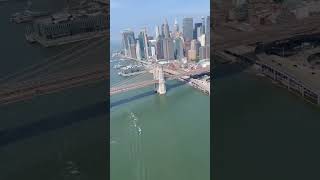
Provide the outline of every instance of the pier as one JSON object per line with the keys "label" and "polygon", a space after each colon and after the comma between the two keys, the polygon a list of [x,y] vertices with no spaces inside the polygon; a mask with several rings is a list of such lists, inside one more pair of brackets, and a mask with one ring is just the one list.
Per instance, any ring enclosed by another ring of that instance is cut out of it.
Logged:
{"label": "pier", "polygon": [[[246,63],[252,64],[256,68],[257,72],[262,74],[276,82],[287,89],[291,92],[302,97],[305,100],[311,103],[316,105],[320,105],[320,70],[317,65],[316,61],[313,65],[309,59],[320,52],[320,47],[307,47],[307,49],[295,50],[295,52],[290,52],[291,50],[283,50],[282,54],[276,56],[277,52],[269,53],[264,52],[272,49],[273,46],[283,43],[290,43],[290,39],[284,40],[280,40],[276,43],[265,44],[264,47],[269,47],[258,52],[251,46],[241,46],[224,50],[224,52],[232,56],[232,62],[235,58],[239,61]],[[224,58],[228,58],[228,56],[224,56]],[[295,41],[295,38],[290,38]]]}

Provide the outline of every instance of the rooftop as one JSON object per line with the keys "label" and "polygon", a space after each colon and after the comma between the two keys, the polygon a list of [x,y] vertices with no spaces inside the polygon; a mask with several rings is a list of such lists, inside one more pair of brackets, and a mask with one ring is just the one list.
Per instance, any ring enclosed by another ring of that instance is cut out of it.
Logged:
{"label": "rooftop", "polygon": [[293,77],[298,81],[310,88],[316,91],[320,92],[320,68],[317,67],[313,64],[308,61],[308,59],[310,56],[320,52],[320,47],[315,48],[302,51],[295,55],[285,58],[287,57],[282,57],[275,55],[268,55],[264,53],[260,54],[257,55],[259,61],[272,67],[277,70],[281,72],[283,72]]}

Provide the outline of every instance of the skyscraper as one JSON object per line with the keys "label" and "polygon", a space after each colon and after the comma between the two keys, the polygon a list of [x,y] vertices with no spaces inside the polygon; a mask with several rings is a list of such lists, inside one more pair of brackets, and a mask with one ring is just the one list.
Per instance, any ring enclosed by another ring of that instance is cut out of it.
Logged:
{"label": "skyscraper", "polygon": [[206,59],[206,48],[203,46],[199,48],[199,59],[201,60],[202,59]]}
{"label": "skyscraper", "polygon": [[201,46],[205,46],[206,44],[206,36],[207,35],[203,34],[202,35],[198,37],[198,41],[200,42]]}
{"label": "skyscraper", "polygon": [[170,37],[170,33],[169,26],[166,18],[163,25],[163,33],[165,38],[169,38]]}
{"label": "skyscraper", "polygon": [[137,41],[136,46],[136,56],[138,60],[141,60],[142,59],[141,54],[141,50],[139,41]]}
{"label": "skyscraper", "polygon": [[191,60],[196,60],[198,55],[199,55],[199,49],[200,45],[199,41],[195,40],[192,40],[191,43],[191,47],[189,51],[188,52],[188,59]]}
{"label": "skyscraper", "polygon": [[164,24],[162,24],[161,27],[160,36],[163,37],[164,37],[164,27],[165,29]]}
{"label": "skyscraper", "polygon": [[174,58],[174,49],[173,40],[170,38],[164,38],[163,45],[163,49],[164,59],[169,60],[173,60]]}
{"label": "skyscraper", "polygon": [[150,52],[150,54],[148,55],[150,55],[152,59],[157,59],[156,54],[157,40],[153,39],[154,40],[149,40]]}
{"label": "skyscraper", "polygon": [[145,27],[142,32],[143,34],[144,49],[145,59],[148,59],[149,55],[149,48],[148,41],[147,30]]}
{"label": "skyscraper", "polygon": [[156,44],[156,55],[158,60],[163,59],[164,59],[163,46],[163,39],[160,35],[158,39],[157,37]]}
{"label": "skyscraper", "polygon": [[195,39],[191,41],[191,50],[195,50],[196,52],[197,57],[199,54],[199,49],[201,45],[199,41]]}
{"label": "skyscraper", "polygon": [[125,56],[130,56],[131,54],[131,44],[134,44],[135,46],[135,39],[134,32],[130,30],[126,30],[122,32],[122,47],[124,51]]}
{"label": "skyscraper", "polygon": [[206,23],[206,32],[205,39],[206,37],[205,44],[208,46],[210,46],[210,16],[207,16]]}
{"label": "skyscraper", "polygon": [[205,34],[205,28],[206,22],[205,21],[205,17],[202,16],[201,18],[202,22],[201,30],[201,34]]}
{"label": "skyscraper", "polygon": [[136,44],[130,44],[130,57],[136,59],[137,58],[136,53]]}
{"label": "skyscraper", "polygon": [[176,17],[175,19],[173,29],[173,37],[174,39],[177,35],[179,31],[179,27],[178,22]]}
{"label": "skyscraper", "polygon": [[195,23],[194,29],[193,32],[193,39],[197,39],[199,35],[200,31],[199,32],[198,34],[198,29],[201,28],[202,24],[203,23]]}
{"label": "skyscraper", "polygon": [[202,27],[203,29],[202,23],[200,27],[197,27],[196,31],[197,33],[196,32],[197,36],[193,39],[198,39],[202,34]]}
{"label": "skyscraper", "polygon": [[210,57],[210,47],[208,46],[203,46],[199,48],[199,58],[202,59],[209,59]]}
{"label": "skyscraper", "polygon": [[193,18],[184,18],[183,21],[183,36],[186,42],[187,41],[191,41],[193,38]]}
{"label": "skyscraper", "polygon": [[156,35],[155,33],[155,39],[157,39],[161,34],[160,27],[158,25],[155,27],[155,31]]}
{"label": "skyscraper", "polygon": [[181,60],[184,56],[184,46],[183,39],[181,37],[177,37],[174,41],[174,59],[178,59]]}
{"label": "skyscraper", "polygon": [[144,59],[145,57],[145,52],[144,48],[145,44],[144,39],[144,33],[145,32],[141,31],[138,36],[139,47],[140,51],[140,55],[141,59]]}

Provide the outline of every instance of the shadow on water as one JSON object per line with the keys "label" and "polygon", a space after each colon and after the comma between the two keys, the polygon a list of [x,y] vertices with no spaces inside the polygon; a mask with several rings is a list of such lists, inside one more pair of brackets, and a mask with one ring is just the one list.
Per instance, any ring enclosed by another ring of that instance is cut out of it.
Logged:
{"label": "shadow on water", "polygon": [[236,62],[238,63],[225,64],[217,63],[214,69],[213,74],[213,79],[217,79],[224,78],[240,73],[244,71],[251,66],[251,65],[243,63],[240,63]]}
{"label": "shadow on water", "polygon": [[[141,93],[137,95],[133,96],[132,97],[123,99],[110,103],[110,108],[111,108],[128,103],[145,97],[151,96],[157,93],[154,91],[149,91],[147,92]],[[165,85],[167,86],[167,91],[169,91],[180,86],[184,85],[186,83],[184,82],[179,81],[173,84],[169,84]]]}
{"label": "shadow on water", "polygon": [[46,118],[40,120],[32,123],[17,127],[3,130],[0,131],[0,147],[3,147],[12,143],[35,136],[38,136],[44,133],[66,127],[82,121],[92,119],[92,118],[101,117],[107,115],[107,102],[100,102],[89,106],[69,112],[63,113]]}

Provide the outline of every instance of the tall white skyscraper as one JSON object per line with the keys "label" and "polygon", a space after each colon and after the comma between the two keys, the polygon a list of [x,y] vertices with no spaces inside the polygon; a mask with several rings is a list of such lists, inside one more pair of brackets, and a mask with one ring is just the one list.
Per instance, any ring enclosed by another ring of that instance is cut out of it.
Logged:
{"label": "tall white skyscraper", "polygon": [[173,32],[174,38],[176,37],[178,32],[179,32],[179,25],[176,17],[175,19],[173,28]]}
{"label": "tall white skyscraper", "polygon": [[141,60],[142,59],[141,56],[140,44],[139,41],[137,41],[136,46],[136,56],[138,60]]}
{"label": "tall white skyscraper", "polygon": [[157,24],[157,26],[155,26],[155,39],[159,38],[160,34],[160,28]]}

